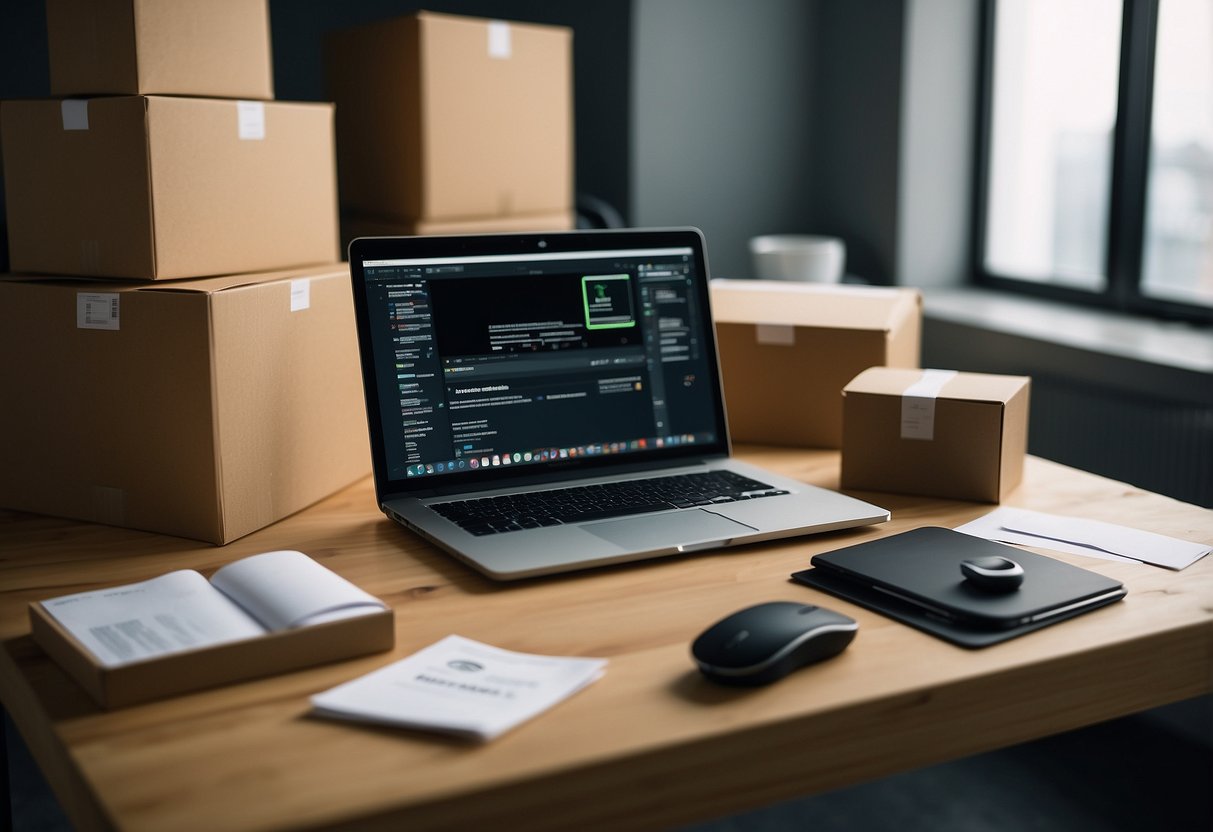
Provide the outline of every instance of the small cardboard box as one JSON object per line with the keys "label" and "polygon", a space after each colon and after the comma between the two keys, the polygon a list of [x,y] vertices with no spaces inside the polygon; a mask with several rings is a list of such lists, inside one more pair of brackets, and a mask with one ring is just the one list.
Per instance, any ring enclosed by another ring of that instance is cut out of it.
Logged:
{"label": "small cardboard box", "polygon": [[266,0],[206,0],[191,2],[167,2],[163,0],[47,0],[46,6],[51,92],[54,96],[113,94],[160,94],[257,99],[273,99],[273,91],[269,23]]}
{"label": "small cardboard box", "polygon": [[38,601],[28,607],[33,640],[103,708],[122,707],[230,683],[264,677],[393,648],[394,643],[394,613],[390,608],[381,612],[295,629],[270,633],[255,638],[181,652],[115,667],[102,666]]}
{"label": "small cardboard box", "polygon": [[1027,377],[931,370],[908,370],[876,366],[858,375],[844,390],[844,424],[841,477],[843,489],[881,491],[998,503],[1018,485],[1022,478],[1027,439],[1030,381]]}
{"label": "small cardboard box", "polygon": [[348,269],[340,264],[306,270],[155,284],[109,284],[92,281],[0,279],[0,389],[6,391],[0,413],[0,455],[5,469],[0,481],[0,506],[182,536],[222,545],[303,508],[369,473],[370,461]]}
{"label": "small cardboard box", "polygon": [[572,75],[572,30],[565,28],[422,12],[337,33],[328,40],[326,58],[330,98],[337,103],[337,134],[342,210],[352,215],[407,220],[456,220],[569,211],[573,204]]}
{"label": "small cardboard box", "polygon": [[734,441],[766,444],[839,448],[842,434],[842,389],[855,375],[868,367],[886,365],[911,368],[919,365],[921,329],[921,298],[916,289],[823,285],[759,280],[712,280],[711,293],[730,432]]}
{"label": "small cardboard box", "polygon": [[11,267],[16,272],[142,279],[170,279],[290,268],[315,263],[331,263],[339,258],[331,104],[126,96],[110,98],[8,101],[0,105]]}

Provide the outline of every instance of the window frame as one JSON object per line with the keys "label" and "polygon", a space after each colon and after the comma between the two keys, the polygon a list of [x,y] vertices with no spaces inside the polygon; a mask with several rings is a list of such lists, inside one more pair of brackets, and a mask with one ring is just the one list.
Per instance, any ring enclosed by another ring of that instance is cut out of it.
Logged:
{"label": "window frame", "polygon": [[1122,24],[1116,118],[1113,137],[1107,243],[1104,258],[1106,285],[1102,291],[1090,291],[1048,282],[1038,282],[991,272],[985,264],[991,153],[996,5],[999,0],[984,0],[981,11],[974,192],[973,273],[977,285],[1065,302],[1163,318],[1213,323],[1213,307],[1151,297],[1141,291],[1152,114],[1155,48],[1160,0],[1122,0]]}

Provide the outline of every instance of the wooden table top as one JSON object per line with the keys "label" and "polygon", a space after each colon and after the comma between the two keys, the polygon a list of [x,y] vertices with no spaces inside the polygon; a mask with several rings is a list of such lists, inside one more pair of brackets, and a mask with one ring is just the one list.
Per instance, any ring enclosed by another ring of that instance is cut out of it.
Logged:
{"label": "wooden table top", "polygon": [[[1056,557],[1123,581],[1130,591],[1123,602],[987,649],[967,651],[787,579],[820,552],[925,525],[955,526],[991,511],[990,505],[883,494],[860,495],[892,510],[893,520],[880,526],[504,584],[488,580],[381,516],[368,479],[288,519],[224,547],[38,516],[0,512],[0,696],[73,820],[79,827],[143,830],[261,830],[305,827],[449,829],[489,824],[536,829],[657,829],[838,787],[1035,738],[1201,694],[1213,690],[1213,556],[1178,572],[1152,566],[1060,555]],[[26,607],[33,600],[141,580],[183,567],[209,572],[243,556],[280,548],[299,548],[395,607],[398,645],[390,652],[108,712],[102,711],[30,641]],[[536,719],[485,746],[411,731],[357,725],[309,716],[308,696],[401,658],[452,633],[520,652],[609,658],[604,678]],[[689,642],[708,625],[742,606],[779,599],[819,603],[859,619],[860,634],[843,654],[763,689],[735,690],[707,683],[690,662]],[[1123,524],[1213,544],[1213,512],[1031,457],[1024,482],[1006,504]],[[816,485],[838,488],[838,452],[749,447],[738,449],[741,458]]]}

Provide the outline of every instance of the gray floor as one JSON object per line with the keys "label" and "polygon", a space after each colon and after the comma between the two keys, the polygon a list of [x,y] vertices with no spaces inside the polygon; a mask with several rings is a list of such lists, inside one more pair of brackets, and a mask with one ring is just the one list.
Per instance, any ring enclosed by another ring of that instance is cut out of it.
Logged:
{"label": "gray floor", "polygon": [[[872,783],[690,827],[681,832],[785,832],[789,830],[887,832],[1133,832],[1151,830],[1206,832],[1213,829],[1213,700],[1207,697],[1001,751],[896,776]],[[15,832],[60,832],[71,829],[10,723],[7,732]]]}

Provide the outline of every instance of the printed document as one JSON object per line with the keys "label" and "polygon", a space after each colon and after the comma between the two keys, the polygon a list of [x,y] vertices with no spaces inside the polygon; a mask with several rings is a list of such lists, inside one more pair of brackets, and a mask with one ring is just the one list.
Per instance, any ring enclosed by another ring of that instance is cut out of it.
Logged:
{"label": "printed document", "polygon": [[453,634],[403,660],[312,697],[314,712],[326,716],[448,733],[480,740],[489,740],[535,716],[601,677],[606,659],[543,656],[507,651]]}

